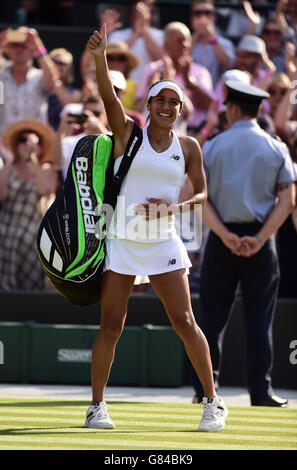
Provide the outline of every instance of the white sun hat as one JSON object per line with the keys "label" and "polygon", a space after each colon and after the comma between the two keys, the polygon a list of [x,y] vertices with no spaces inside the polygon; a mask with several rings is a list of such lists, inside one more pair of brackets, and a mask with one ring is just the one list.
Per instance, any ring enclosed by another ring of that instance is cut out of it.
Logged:
{"label": "white sun hat", "polygon": [[122,90],[126,90],[127,86],[126,79],[122,72],[114,70],[110,70],[110,75],[112,80],[113,86],[122,91]]}
{"label": "white sun hat", "polygon": [[254,53],[262,55],[262,54],[266,52],[266,46],[264,41],[259,37],[252,35],[244,35],[237,46],[237,50],[240,50]]}

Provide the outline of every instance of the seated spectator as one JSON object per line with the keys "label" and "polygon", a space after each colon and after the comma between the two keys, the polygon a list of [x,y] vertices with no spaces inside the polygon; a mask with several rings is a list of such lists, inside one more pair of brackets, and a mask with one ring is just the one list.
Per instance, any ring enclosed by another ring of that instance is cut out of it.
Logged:
{"label": "seated spectator", "polygon": [[121,41],[125,41],[128,45],[132,53],[136,55],[139,61],[139,65],[131,72],[131,80],[138,82],[145,66],[152,61],[160,59],[163,54],[163,31],[152,26],[153,18],[153,2],[135,0],[131,0],[129,6],[127,15],[129,22],[129,27],[112,32],[108,38],[108,42]]}
{"label": "seated spectator", "polygon": [[278,134],[277,127],[274,122],[277,110],[281,103],[285,95],[290,88],[290,80],[288,76],[284,73],[278,73],[273,76],[267,89],[267,90],[270,95],[268,99],[263,102],[261,117],[265,119],[269,122],[269,128],[265,129],[270,133],[274,134]]}
{"label": "seated spectator", "polygon": [[261,38],[253,35],[245,35],[240,41],[236,49],[236,57],[235,68],[245,71],[248,71],[252,77],[251,81],[252,85],[261,87],[261,83],[267,79],[272,77],[275,71],[275,67],[271,60],[268,58],[265,43]]}
{"label": "seated spectator", "polygon": [[261,36],[265,43],[268,56],[274,64],[276,68],[276,72],[282,72],[286,73],[285,52],[285,36],[282,35],[282,32],[278,22],[275,16],[270,16],[266,21],[263,26]]}
{"label": "seated spectator", "polygon": [[69,51],[63,48],[58,48],[51,51],[49,55],[56,67],[57,71],[58,79],[55,83],[54,89],[54,93],[51,93],[48,99],[48,117],[49,123],[56,131],[60,121],[60,116],[63,106],[69,103],[81,102],[81,91],[73,87],[72,84],[74,80],[73,69],[73,56]]}
{"label": "seated spectator", "polygon": [[297,69],[294,74],[291,75],[291,82],[289,87],[279,103],[275,110],[274,119],[275,125],[279,136],[283,140],[290,146],[294,140],[297,132]]}
{"label": "seated spectator", "polygon": [[211,74],[213,86],[215,86],[223,72],[231,67],[235,60],[234,47],[231,41],[219,35],[215,28],[215,22],[216,14],[214,5],[212,0],[194,0],[191,7],[190,18],[191,25],[193,32],[192,38],[193,44],[191,54],[195,62],[207,68]]}
{"label": "seated spectator", "polygon": [[[22,27],[14,31],[7,31],[5,38],[5,52],[11,61],[0,74],[0,80],[3,84],[4,96],[4,102],[0,107],[0,136],[14,122],[27,118],[31,118],[46,123],[48,120],[47,112],[48,108],[48,98],[49,94],[53,89],[57,76],[55,67],[52,61],[48,55],[37,31],[26,27]],[[33,66],[33,58],[37,58],[39,69]]]}
{"label": "seated spectator", "polygon": [[[210,73],[206,68],[198,64],[194,63],[190,54],[192,43],[191,34],[189,28],[184,24],[180,22],[172,22],[165,27],[164,34],[164,42],[165,54],[163,59],[152,62],[147,65],[139,81],[137,90],[135,96],[135,108],[140,112],[144,112],[146,100],[146,91],[154,81],[162,79],[169,79],[174,80],[182,86],[185,92],[185,98],[184,107],[182,112],[187,114],[180,116],[186,121],[188,133],[192,135],[196,133],[198,128],[205,118],[206,112],[212,99],[212,82]],[[188,114],[193,108],[193,112],[189,115]]]}
{"label": "seated spectator", "polygon": [[2,208],[0,212],[0,290],[36,290],[43,289],[45,284],[45,277],[36,250],[36,236],[42,216],[52,202],[58,187],[58,176],[51,162],[51,150],[54,138],[54,132],[50,126],[37,121],[28,119],[14,123],[4,132],[0,149],[0,153],[5,163],[0,172],[0,199],[2,203]]}

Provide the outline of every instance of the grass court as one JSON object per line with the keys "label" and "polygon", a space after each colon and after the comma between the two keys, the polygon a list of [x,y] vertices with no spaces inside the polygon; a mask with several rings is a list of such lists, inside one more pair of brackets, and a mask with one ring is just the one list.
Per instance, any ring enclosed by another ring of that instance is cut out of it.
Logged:
{"label": "grass court", "polygon": [[89,405],[89,401],[16,398],[2,398],[0,404],[0,450],[146,450],[297,450],[297,409],[281,409],[266,407],[230,407],[226,427],[217,433],[196,433],[202,412],[199,405],[181,404],[109,402],[108,411],[117,428],[113,430],[95,430],[84,427],[85,411]]}

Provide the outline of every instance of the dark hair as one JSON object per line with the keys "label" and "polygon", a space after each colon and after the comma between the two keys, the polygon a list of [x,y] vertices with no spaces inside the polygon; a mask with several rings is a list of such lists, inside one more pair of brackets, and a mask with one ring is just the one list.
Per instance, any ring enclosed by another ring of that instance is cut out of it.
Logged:
{"label": "dark hair", "polygon": [[251,118],[256,118],[258,115],[260,108],[260,104],[256,103],[258,104],[253,103],[243,102],[229,100],[227,100],[233,104],[236,104],[240,109],[243,116],[247,116]]}

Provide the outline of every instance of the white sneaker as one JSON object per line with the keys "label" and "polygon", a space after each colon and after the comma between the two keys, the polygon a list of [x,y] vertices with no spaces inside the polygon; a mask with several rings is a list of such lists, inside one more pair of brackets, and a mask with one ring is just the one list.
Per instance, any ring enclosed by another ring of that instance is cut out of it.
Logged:
{"label": "white sneaker", "polygon": [[228,415],[228,410],[224,402],[220,397],[214,398],[209,398],[203,397],[202,404],[204,408],[198,431],[203,432],[215,432],[225,427],[225,420]]}
{"label": "white sneaker", "polygon": [[107,404],[103,401],[98,404],[92,405],[87,409],[86,414],[85,426],[90,428],[103,429],[114,429],[115,425],[110,418],[107,411]]}

